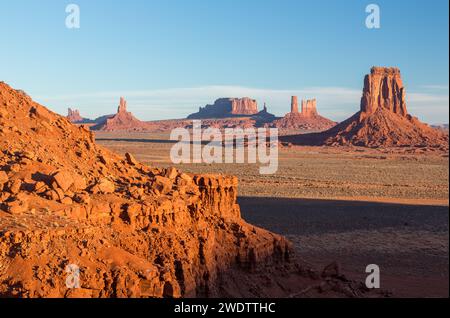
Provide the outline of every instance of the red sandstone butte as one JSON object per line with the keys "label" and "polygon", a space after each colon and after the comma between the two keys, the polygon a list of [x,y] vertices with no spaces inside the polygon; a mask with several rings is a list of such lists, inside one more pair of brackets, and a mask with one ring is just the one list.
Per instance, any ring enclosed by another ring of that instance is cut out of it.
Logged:
{"label": "red sandstone butte", "polygon": [[316,100],[302,100],[301,105],[301,112],[299,112],[298,104],[298,100],[297,96],[291,96],[291,112],[287,114],[282,118],[274,121],[270,126],[275,127],[282,130],[307,130],[322,131],[334,126],[336,123],[324,117],[319,115],[317,111]]}
{"label": "red sandstone butte", "polygon": [[406,94],[401,77],[400,70],[397,68],[393,68],[373,67],[371,70],[371,74],[365,75],[363,94],[361,101],[361,112],[362,112],[368,115],[374,114],[378,108],[383,108],[390,112],[403,117],[407,117],[406,100]]}
{"label": "red sandstone butte", "polygon": [[370,74],[365,76],[364,85],[359,111],[349,118],[329,130],[319,134],[312,134],[285,138],[284,140],[299,144],[330,145],[352,145],[376,148],[383,147],[410,147],[431,149],[448,152],[448,135],[423,123],[408,113],[406,102],[406,91],[402,81],[400,70],[394,67],[372,67]]}
{"label": "red sandstone butte", "polygon": [[68,108],[68,113],[67,117],[70,122],[75,123],[83,122],[85,119],[80,115],[79,110]]}
{"label": "red sandstone butte", "polygon": [[316,99],[312,99],[314,100],[305,100],[307,101],[302,100],[301,108],[302,110],[301,112],[304,117],[310,118],[316,116],[318,116]]}
{"label": "red sandstone butte", "polygon": [[292,96],[291,99],[291,113],[297,113],[299,112],[298,105],[298,100],[297,96]]}
{"label": "red sandstone butte", "polygon": [[132,113],[127,110],[127,103],[125,99],[121,96],[117,112],[115,115],[108,118],[102,123],[93,127],[92,130],[111,131],[147,131],[152,129],[153,125],[150,123],[141,121],[135,117]]}

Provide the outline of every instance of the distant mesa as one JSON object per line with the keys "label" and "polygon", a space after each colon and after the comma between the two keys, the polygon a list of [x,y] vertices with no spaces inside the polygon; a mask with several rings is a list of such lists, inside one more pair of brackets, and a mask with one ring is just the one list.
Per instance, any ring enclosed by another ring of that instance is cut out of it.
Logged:
{"label": "distant mesa", "polygon": [[276,119],[276,116],[268,112],[268,107],[267,109],[266,103],[264,103],[263,110],[260,111],[255,115],[252,117],[255,118],[258,122],[258,120],[262,122],[271,122]]}
{"label": "distant mesa", "polygon": [[68,114],[66,117],[71,123],[78,124],[92,124],[101,125],[105,123],[107,118],[114,116],[115,115],[104,115],[92,120],[93,119],[86,118],[81,116],[79,110],[75,109],[68,108]]}
{"label": "distant mesa", "polygon": [[223,98],[217,99],[211,106],[210,104],[199,108],[199,112],[192,114],[186,118],[190,119],[222,118],[241,116],[245,116],[254,115],[258,113],[258,106],[256,100],[246,97],[242,98]]}
{"label": "distant mesa", "polygon": [[449,131],[449,124],[437,124],[430,126],[438,130],[448,133]]}
{"label": "distant mesa", "polygon": [[93,123],[90,129],[104,131],[119,131],[162,132],[181,127],[190,127],[193,119],[201,119],[204,127],[229,128],[271,127],[280,129],[280,135],[295,134],[281,138],[294,144],[315,145],[349,145],[369,147],[414,147],[448,149],[448,126],[439,129],[435,129],[421,122],[416,118],[408,114],[406,102],[406,92],[399,69],[394,67],[373,67],[368,75],[364,79],[364,86],[360,103],[360,110],[348,119],[338,124],[331,120],[320,115],[317,108],[318,102],[315,98],[299,101],[298,96],[292,96],[290,112],[280,119],[268,112],[266,104],[259,112],[257,101],[249,97],[237,98],[219,98],[213,103],[199,108],[199,111],[190,115],[185,119],[179,119],[145,122],[138,119],[127,109],[127,101],[121,96],[116,114],[103,116],[94,120],[90,120],[82,117],[78,110],[69,109],[68,118],[72,123]]}
{"label": "distant mesa", "polygon": [[370,74],[365,76],[364,85],[360,106],[360,111],[334,127],[323,133],[291,136],[285,139],[300,144],[333,145],[352,145],[376,148],[381,147],[407,147],[437,148],[448,151],[448,135],[441,132],[421,122],[415,117],[408,114],[406,103],[406,91],[402,81],[400,69],[391,67],[372,67]]}
{"label": "distant mesa", "polygon": [[135,117],[132,113],[127,111],[127,103],[125,99],[121,96],[118,108],[116,114],[108,117],[102,122],[92,127],[93,130],[110,131],[145,131],[149,130],[152,126],[150,123],[141,121]]}
{"label": "distant mesa", "polygon": [[336,122],[319,115],[317,109],[317,103],[316,99],[308,100],[301,100],[301,109],[299,112],[298,97],[293,95],[291,98],[291,112],[285,115],[283,118],[275,120],[270,126],[285,130],[295,130],[299,129],[304,130],[310,130],[321,131],[326,130],[336,125]]}
{"label": "distant mesa", "polygon": [[92,120],[85,118],[83,118],[80,114],[79,110],[75,109],[68,108],[68,112],[67,119],[72,123],[89,123],[93,122]]}
{"label": "distant mesa", "polygon": [[68,108],[68,113],[67,118],[68,118],[70,122],[75,123],[83,121],[83,119],[80,115],[79,110],[73,110],[70,108]]}

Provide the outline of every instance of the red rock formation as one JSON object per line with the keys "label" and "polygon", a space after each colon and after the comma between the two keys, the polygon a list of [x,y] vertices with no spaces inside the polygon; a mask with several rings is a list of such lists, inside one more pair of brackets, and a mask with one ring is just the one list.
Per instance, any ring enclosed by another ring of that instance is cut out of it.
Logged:
{"label": "red rock formation", "polygon": [[[212,175],[188,175],[174,168],[166,169],[151,168],[140,163],[129,154],[122,158],[95,144],[93,134],[82,126],[74,126],[65,118],[53,113],[0,82],[0,265],[0,297],[133,297],[210,296],[220,293],[217,277],[232,269],[246,272],[274,262],[288,265],[291,254],[290,244],[283,237],[249,225],[240,218],[240,210],[236,202],[237,190],[237,178]],[[71,290],[66,287],[66,265],[75,264],[82,270],[80,288]],[[121,100],[118,116],[127,116],[126,102]]]}
{"label": "red rock formation", "polygon": [[[323,279],[318,272],[293,264],[291,244],[283,237],[251,225],[241,219],[237,200],[237,178],[218,175],[190,175],[173,168],[154,168],[142,164],[129,154],[123,158],[97,145],[91,132],[83,126],[76,126],[0,81],[0,297],[193,297],[197,296],[248,297],[285,297],[290,295],[361,296],[365,291],[344,278],[334,277]],[[79,268],[79,288],[70,288],[70,268]],[[122,100],[118,114],[126,114],[126,104]]]}
{"label": "red rock formation", "polygon": [[120,97],[120,101],[117,112],[118,114],[121,113],[126,113],[127,111],[127,103],[125,99],[123,98],[125,97]]}
{"label": "red rock formation", "polygon": [[383,108],[394,114],[405,117],[407,116],[406,101],[405,95],[406,97],[405,89],[402,82],[400,71],[398,68],[393,68],[373,67],[370,74],[365,76],[363,94],[361,101],[361,112],[370,115],[376,112],[378,108]]}
{"label": "red rock formation", "polygon": [[247,97],[242,98],[223,98],[217,99],[213,105],[207,105],[204,107],[200,107],[199,112],[189,115],[187,119],[221,118],[245,115],[253,115],[258,113],[258,108],[256,100],[251,99]]}
{"label": "red rock formation", "polygon": [[317,109],[316,106],[316,99],[312,99],[314,100],[305,100],[307,101],[302,100],[301,109],[301,113],[303,116],[308,118],[313,117],[318,115]]}
{"label": "red rock formation", "polygon": [[70,122],[75,123],[79,122],[83,122],[85,119],[80,115],[79,110],[73,110],[70,108],[68,108],[68,113],[67,117]]}
{"label": "red rock formation", "polygon": [[[215,297],[286,297],[291,295],[306,296],[362,296],[366,291],[343,277],[321,277],[319,272],[293,263],[292,245],[283,237],[251,225],[241,219],[239,206],[236,202],[237,192],[237,177],[217,175],[190,175],[173,168],[157,168],[144,165],[129,154],[123,158],[95,144],[93,133],[84,127],[71,124],[67,119],[52,112],[1,82],[0,83],[0,297]],[[70,268],[79,268],[79,288],[70,288]],[[119,113],[126,112],[123,101]]]}
{"label": "red rock formation", "polygon": [[286,138],[285,140],[295,143],[302,144],[331,145],[353,145],[378,148],[383,147],[407,147],[426,148],[448,152],[448,135],[441,132],[421,122],[415,117],[408,114],[406,104],[406,94],[398,68],[373,67],[370,74],[365,77],[360,107],[360,111],[341,123],[327,131],[320,134],[313,134]]}
{"label": "red rock formation", "polygon": [[149,123],[141,121],[135,117],[132,113],[127,111],[127,103],[125,99],[121,96],[120,100],[116,115],[108,118],[96,126],[92,127],[93,130],[110,131],[147,131],[152,129],[153,125]]}
{"label": "red rock formation", "polygon": [[291,113],[298,113],[299,111],[298,104],[298,100],[297,96],[292,96],[291,101]]}
{"label": "red rock formation", "polygon": [[248,98],[249,97],[245,97],[240,99],[235,98],[231,100],[232,105],[232,109],[231,114],[236,115],[252,115],[258,113],[258,108],[256,100]]}
{"label": "red rock formation", "polygon": [[293,130],[308,130],[321,131],[326,130],[336,125],[336,123],[326,118],[319,115],[316,108],[316,99],[310,100],[302,101],[301,106],[301,112],[298,111],[298,101],[297,96],[292,96],[291,103],[291,112],[287,114],[282,118],[277,120],[267,126],[279,128],[282,134],[283,131],[290,132]]}

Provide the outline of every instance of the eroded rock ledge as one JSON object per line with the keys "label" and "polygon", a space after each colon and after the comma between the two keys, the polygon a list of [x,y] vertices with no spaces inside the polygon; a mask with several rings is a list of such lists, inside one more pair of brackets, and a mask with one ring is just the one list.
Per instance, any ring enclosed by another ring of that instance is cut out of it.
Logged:
{"label": "eroded rock ledge", "polygon": [[[60,116],[32,101],[29,96],[0,82],[0,297],[295,297],[332,296],[361,297],[368,291],[360,284],[350,281],[337,271],[320,273],[294,262],[291,244],[283,237],[242,221],[236,200],[238,183],[235,177],[216,175],[190,175],[173,168],[157,168],[142,164],[130,154],[119,156],[97,145],[92,134],[86,127],[72,125],[68,119]],[[73,272],[75,267],[79,272],[79,288],[69,288]],[[123,101],[118,112],[126,112]]]}
{"label": "eroded rock ledge", "polygon": [[[0,295],[15,297],[170,297],[219,295],[217,277],[231,269],[250,271],[261,265],[289,263],[292,251],[289,242],[280,236],[250,225],[241,219],[236,199],[238,182],[235,177],[208,175],[188,175],[173,168],[161,169],[140,164],[131,154],[120,157],[96,145],[92,134],[87,128],[74,126],[66,119],[51,112],[24,94],[0,82],[0,209]],[[66,269],[71,263],[80,269],[80,288],[68,289],[66,285]],[[127,111],[124,106],[119,112]]]}

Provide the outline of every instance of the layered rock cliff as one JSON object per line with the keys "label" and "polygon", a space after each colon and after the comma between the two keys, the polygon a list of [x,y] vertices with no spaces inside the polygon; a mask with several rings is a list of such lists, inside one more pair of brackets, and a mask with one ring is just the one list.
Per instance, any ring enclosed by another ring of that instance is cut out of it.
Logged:
{"label": "layered rock cliff", "polygon": [[[325,271],[321,274],[311,269],[294,263],[291,244],[283,237],[251,225],[241,219],[239,206],[236,201],[238,183],[236,177],[217,175],[190,175],[173,168],[155,168],[140,163],[130,154],[121,157],[97,145],[91,132],[82,125],[77,126],[0,81],[0,297],[263,297],[362,296],[368,291],[338,273]],[[126,111],[126,104],[122,101],[119,107],[119,113]]]}
{"label": "layered rock cliff", "polygon": [[366,75],[364,81],[363,95],[361,99],[361,111],[367,115],[373,114],[380,108],[384,109],[392,113],[402,117],[407,117],[406,98],[406,94],[401,77],[400,70],[396,68],[373,67],[370,74]]}
{"label": "layered rock cliff", "polygon": [[258,106],[256,100],[251,99],[247,97],[242,98],[222,98],[218,99],[211,105],[207,105],[204,107],[200,107],[199,112],[189,115],[188,119],[220,118],[237,116],[242,115],[254,115],[258,113]]}
{"label": "layered rock cliff", "polygon": [[[188,175],[174,168],[160,169],[143,165],[128,154],[122,158],[95,144],[93,134],[82,126],[74,126],[65,118],[55,114],[1,82],[0,87],[0,189],[0,265],[0,296],[29,297],[142,297],[212,296],[221,293],[216,283],[218,276],[233,268],[245,270],[276,263],[288,264],[292,251],[289,243],[283,237],[249,225],[240,218],[240,210],[236,202],[237,178],[217,175]],[[80,288],[67,288],[66,281],[68,267],[80,269]],[[121,100],[118,111],[119,117],[127,116],[125,100]]]}
{"label": "layered rock cliff", "polygon": [[311,99],[313,100],[302,100],[301,111],[301,113],[304,117],[309,118],[313,117],[318,116],[317,108],[317,104],[316,99]]}

